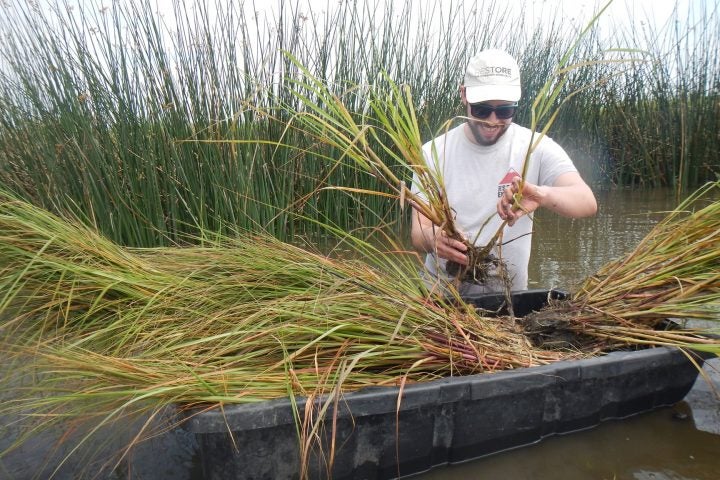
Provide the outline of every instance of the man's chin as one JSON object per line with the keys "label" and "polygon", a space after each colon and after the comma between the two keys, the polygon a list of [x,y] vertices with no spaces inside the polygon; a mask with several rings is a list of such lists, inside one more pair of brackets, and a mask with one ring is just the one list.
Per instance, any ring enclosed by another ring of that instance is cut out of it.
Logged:
{"label": "man's chin", "polygon": [[492,145],[498,141],[507,128],[507,125],[493,125],[491,126],[483,124],[476,124],[471,126],[472,133],[475,140],[478,144],[487,146]]}

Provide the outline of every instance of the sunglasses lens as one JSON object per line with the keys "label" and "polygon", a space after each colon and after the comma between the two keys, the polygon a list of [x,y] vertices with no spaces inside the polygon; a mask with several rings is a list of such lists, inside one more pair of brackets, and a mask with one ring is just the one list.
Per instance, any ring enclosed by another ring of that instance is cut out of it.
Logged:
{"label": "sunglasses lens", "polygon": [[503,106],[496,108],[495,111],[496,116],[500,119],[506,119],[510,118],[514,116],[516,110],[516,106]]}
{"label": "sunglasses lens", "polygon": [[471,104],[471,113],[474,117],[483,119],[489,117],[492,112],[495,112],[496,117],[499,119],[508,119],[514,116],[517,106],[515,105],[503,105],[495,107],[487,104]]}
{"label": "sunglasses lens", "polygon": [[471,107],[471,112],[472,116],[479,118],[487,118],[493,112],[493,108],[489,106],[480,104],[472,104]]}

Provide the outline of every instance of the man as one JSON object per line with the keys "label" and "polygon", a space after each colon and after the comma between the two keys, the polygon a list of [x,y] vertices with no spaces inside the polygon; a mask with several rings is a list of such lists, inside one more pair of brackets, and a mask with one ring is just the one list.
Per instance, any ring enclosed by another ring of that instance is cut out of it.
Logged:
{"label": "man", "polygon": [[[423,150],[428,163],[439,169],[446,191],[449,204],[455,213],[458,227],[477,246],[485,246],[506,219],[508,224],[499,246],[492,253],[504,261],[514,291],[527,289],[532,226],[532,213],[539,208],[547,208],[561,215],[574,218],[593,216],[597,210],[597,203],[591,190],[583,180],[566,152],[550,138],[544,137],[530,158],[519,208],[513,209],[514,195],[519,192],[523,165],[531,139],[531,131],[512,122],[521,93],[519,68],[515,60],[504,51],[492,49],[480,52],[469,61],[463,84],[459,88],[460,98],[466,110],[467,121],[423,146]],[[413,245],[417,250],[427,254],[425,264],[430,275],[429,282],[434,286],[441,287],[453,277],[447,273],[446,266],[448,260],[467,266],[466,246],[461,242],[450,238],[428,219],[417,212],[413,212],[411,236]],[[463,282],[460,286],[460,294],[488,293],[505,290],[501,273],[496,267],[483,282]],[[417,181],[412,187],[417,193]]]}

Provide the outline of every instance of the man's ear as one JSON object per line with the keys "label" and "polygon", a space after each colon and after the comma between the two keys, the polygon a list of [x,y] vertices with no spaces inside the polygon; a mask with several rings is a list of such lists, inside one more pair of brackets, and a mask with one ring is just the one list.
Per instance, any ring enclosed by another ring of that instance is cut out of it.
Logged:
{"label": "man's ear", "polygon": [[461,99],[462,104],[465,106],[467,105],[467,101],[466,96],[465,86],[461,84],[459,87],[459,91]]}

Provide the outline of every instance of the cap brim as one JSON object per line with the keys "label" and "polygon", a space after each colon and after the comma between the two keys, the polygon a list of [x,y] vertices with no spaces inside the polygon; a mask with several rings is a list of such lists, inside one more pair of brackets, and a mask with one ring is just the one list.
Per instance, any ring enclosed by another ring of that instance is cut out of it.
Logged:
{"label": "cap brim", "polygon": [[519,86],[499,85],[484,85],[482,86],[466,86],[465,93],[468,103],[476,103],[494,100],[517,102],[521,97],[521,89]]}

